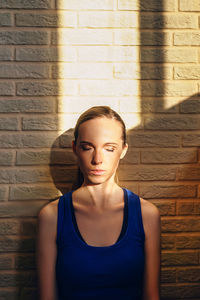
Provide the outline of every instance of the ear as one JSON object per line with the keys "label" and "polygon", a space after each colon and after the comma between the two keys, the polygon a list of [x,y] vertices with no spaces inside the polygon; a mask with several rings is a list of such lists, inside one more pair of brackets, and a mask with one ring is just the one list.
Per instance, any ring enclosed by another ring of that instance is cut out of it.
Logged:
{"label": "ear", "polygon": [[122,154],[121,152],[120,159],[123,159],[127,152],[128,148],[128,144],[126,143],[123,147]]}
{"label": "ear", "polygon": [[72,149],[74,154],[77,155],[76,150],[76,145],[74,139],[72,142]]}

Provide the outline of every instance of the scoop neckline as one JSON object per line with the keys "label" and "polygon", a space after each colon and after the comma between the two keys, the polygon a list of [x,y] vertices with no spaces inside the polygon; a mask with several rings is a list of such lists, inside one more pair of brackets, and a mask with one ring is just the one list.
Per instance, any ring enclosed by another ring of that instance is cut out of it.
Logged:
{"label": "scoop neckline", "polygon": [[[118,240],[119,236],[114,244],[106,246],[98,246],[90,245],[87,243],[86,243],[84,239],[82,240],[78,235],[75,229],[72,217],[72,213],[71,215],[70,213],[72,226],[73,230],[73,233],[75,237],[78,241],[80,243],[84,246],[90,248],[99,249],[103,249],[116,247],[122,244],[126,239],[128,234],[129,226],[129,220],[130,210],[129,208],[128,210],[127,225],[126,230],[123,236],[120,240]],[[72,206],[75,219],[76,225],[78,229],[79,230],[75,215],[74,210],[72,198],[73,191],[71,191],[70,194],[70,201]],[[124,192],[124,198],[126,193],[128,205],[128,208],[130,207],[129,203],[129,199],[128,194],[126,188],[122,188]],[[124,218],[123,221],[124,223]],[[123,227],[123,222],[122,225]],[[120,233],[121,235],[121,230]]]}

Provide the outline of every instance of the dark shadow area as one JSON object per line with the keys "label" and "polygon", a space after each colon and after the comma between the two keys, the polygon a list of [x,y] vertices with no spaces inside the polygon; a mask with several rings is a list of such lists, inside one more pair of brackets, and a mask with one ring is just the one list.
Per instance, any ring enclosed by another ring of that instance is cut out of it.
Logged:
{"label": "dark shadow area", "polygon": [[[57,97],[59,94],[59,84],[56,79],[49,78],[35,78],[29,73],[28,79],[32,79],[32,86],[24,80],[19,80],[21,84],[21,94],[26,96],[10,99],[10,109],[29,118],[35,117],[30,128],[25,128],[21,136],[16,136],[17,158],[23,160],[16,165],[26,170],[27,167],[33,168],[32,179],[27,178],[25,170],[20,182],[25,185],[14,192],[13,193],[13,201],[1,207],[0,215],[4,217],[13,218],[13,222],[17,225],[18,229],[17,236],[7,236],[3,243],[6,246],[0,250],[9,253],[14,253],[12,262],[15,275],[9,274],[1,279],[1,287],[9,286],[9,293],[1,291],[0,299],[5,300],[34,300],[38,299],[37,272],[36,259],[37,215],[42,206],[46,204],[52,197],[57,198],[58,193],[51,186],[51,179],[49,175],[49,155],[53,140],[57,137],[58,124],[57,111]],[[56,66],[59,61],[59,54],[56,45],[41,45],[32,47],[32,45],[19,46],[16,51],[16,60],[19,65],[21,61],[31,65],[43,65],[50,63]],[[41,19],[41,24],[44,20],[44,28],[46,23],[45,14],[48,16],[48,10]],[[35,172],[35,168],[40,167],[40,173]],[[9,146],[9,135],[5,147]],[[20,150],[24,150],[24,155],[20,154]],[[57,21],[55,21],[54,27],[58,26]],[[58,148],[57,143],[53,146]]]}
{"label": "dark shadow area", "polygon": [[[173,12],[176,8],[166,1],[146,1],[140,0],[140,53],[141,99],[141,126],[129,131],[129,142],[133,149],[138,149],[140,153],[139,163],[133,167],[128,174],[124,175],[134,182],[138,182],[137,187],[139,195],[155,204],[159,208],[162,219],[162,231],[161,280],[161,300],[176,299],[200,299],[199,277],[195,275],[199,270],[199,263],[195,253],[200,249],[199,220],[198,216],[200,211],[199,194],[200,167],[199,160],[200,132],[200,99],[199,94],[193,95],[176,105],[171,104],[169,109],[165,109],[165,101],[173,100],[177,96],[183,96],[180,90],[173,91],[172,86],[176,86],[180,81],[175,79],[170,73],[170,63],[174,60],[169,58],[167,51],[172,48],[169,37],[169,32],[165,30],[169,20],[166,11]],[[124,169],[128,170],[128,165],[125,164]]]}
{"label": "dark shadow area", "polygon": [[[78,168],[76,162],[76,158],[72,150],[71,145],[72,147],[73,133],[73,129],[70,129],[66,131],[55,140],[53,144],[51,149],[50,160],[50,170],[53,181],[57,189],[63,194],[71,190],[74,182],[76,181]],[[57,148],[56,145],[60,145]],[[53,198],[51,201],[54,200]]]}

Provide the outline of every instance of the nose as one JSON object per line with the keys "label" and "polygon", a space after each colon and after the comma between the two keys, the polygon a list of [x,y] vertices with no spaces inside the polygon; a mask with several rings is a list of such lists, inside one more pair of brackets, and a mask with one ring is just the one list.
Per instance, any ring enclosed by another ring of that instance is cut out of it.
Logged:
{"label": "nose", "polygon": [[96,165],[99,164],[101,164],[103,159],[102,154],[99,150],[95,150],[93,154],[92,163]]}

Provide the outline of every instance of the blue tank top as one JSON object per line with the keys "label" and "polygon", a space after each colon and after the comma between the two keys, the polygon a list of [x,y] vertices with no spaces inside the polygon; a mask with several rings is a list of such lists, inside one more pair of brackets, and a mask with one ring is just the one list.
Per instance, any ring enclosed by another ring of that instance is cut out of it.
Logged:
{"label": "blue tank top", "polygon": [[139,197],[127,189],[123,189],[127,195],[128,215],[127,227],[123,236],[114,244],[110,246],[104,246],[100,247],[88,245],[77,233],[73,220],[73,214],[71,209],[72,201],[72,191],[61,197],[58,204],[57,246],[56,276],[58,295],[58,300],[65,300],[141,300],[142,296],[143,277],[144,267],[144,241],[145,237],[142,220],[140,201]]}

